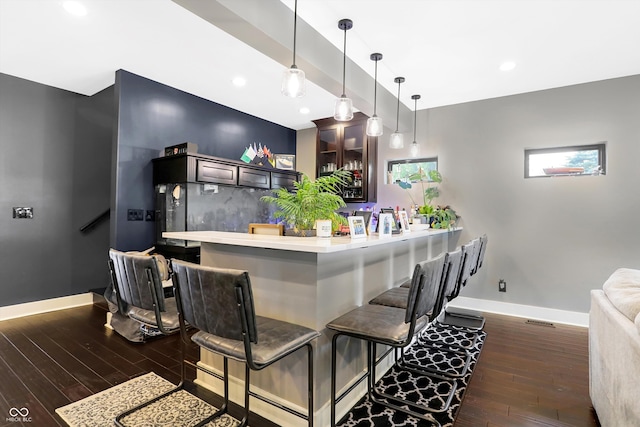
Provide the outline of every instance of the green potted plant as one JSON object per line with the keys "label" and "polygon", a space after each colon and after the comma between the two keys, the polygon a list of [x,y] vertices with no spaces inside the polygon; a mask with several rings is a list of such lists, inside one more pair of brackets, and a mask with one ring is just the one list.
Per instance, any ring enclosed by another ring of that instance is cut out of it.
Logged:
{"label": "green potted plant", "polygon": [[285,188],[276,189],[273,196],[264,196],[260,199],[267,203],[274,204],[278,209],[274,214],[275,218],[284,220],[285,224],[293,227],[293,234],[306,236],[315,235],[314,230],[317,220],[332,220],[332,229],[336,230],[339,224],[347,224],[346,218],[336,212],[340,208],[347,206],[340,194],[342,187],[351,181],[351,172],[340,169],[335,171],[330,175],[319,177],[313,182],[306,174],[302,174],[300,182],[294,182],[294,190],[290,191]]}
{"label": "green potted plant", "polygon": [[434,208],[432,214],[431,218],[433,218],[430,224],[431,228],[438,229],[450,229],[454,227],[459,217],[458,216],[455,210],[448,205],[444,206],[438,206]]}
{"label": "green potted plant", "polygon": [[[411,174],[405,179],[397,182],[400,187],[407,190],[412,202],[417,208],[416,214],[424,218],[423,222],[430,224],[431,228],[440,229],[450,229],[455,225],[459,217],[453,208],[449,206],[434,206],[432,203],[433,199],[439,197],[440,193],[438,185],[442,182],[443,178],[440,171],[433,169],[426,172],[421,168],[416,172]],[[416,182],[420,183],[423,200],[423,205],[418,205],[411,195],[412,182]]]}

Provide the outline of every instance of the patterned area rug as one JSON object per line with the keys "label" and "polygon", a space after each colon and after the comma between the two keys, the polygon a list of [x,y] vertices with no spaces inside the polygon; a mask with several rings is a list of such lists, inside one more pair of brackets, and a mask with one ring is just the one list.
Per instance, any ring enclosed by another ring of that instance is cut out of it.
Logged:
{"label": "patterned area rug", "polygon": [[[153,373],[149,373],[133,379],[81,400],[60,408],[56,409],[56,413],[71,427],[92,427],[113,426],[115,416],[137,405],[174,388],[172,383]],[[191,426],[211,415],[216,411],[215,407],[185,391],[181,390],[166,397],[124,418],[121,422],[128,427],[154,426],[159,427],[172,427]],[[238,421],[228,415],[224,415],[206,425],[210,427],[233,427],[239,425]]]}
{"label": "patterned area rug", "polygon": [[430,343],[435,342],[464,345],[469,347],[470,363],[465,373],[463,370],[467,354],[440,349],[433,346],[426,347],[417,343],[406,350],[404,360],[411,364],[440,370],[460,377],[448,379],[439,379],[418,374],[398,365],[393,366],[375,386],[381,392],[408,400],[422,406],[438,410],[442,409],[453,391],[449,408],[441,412],[431,413],[410,408],[414,411],[425,415],[428,420],[418,418],[399,411],[392,410],[372,401],[365,395],[337,424],[341,427],[430,427],[435,426],[452,427],[467,386],[481,351],[486,333],[470,334],[458,329],[438,327],[431,327],[425,335]]}

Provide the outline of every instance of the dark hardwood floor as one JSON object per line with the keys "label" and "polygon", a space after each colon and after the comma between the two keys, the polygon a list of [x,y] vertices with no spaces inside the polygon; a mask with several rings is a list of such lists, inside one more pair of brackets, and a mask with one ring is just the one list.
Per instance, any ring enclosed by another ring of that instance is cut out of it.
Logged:
{"label": "dark hardwood floor", "polygon": [[[93,394],[147,372],[152,371],[175,383],[179,382],[180,353],[176,336],[153,340],[145,344],[130,343],[104,327],[106,308],[102,303],[0,322],[0,426],[17,426],[21,423],[7,421],[9,408],[28,408],[32,422],[24,426],[65,426],[64,422],[54,413],[55,409]],[[523,319],[488,314],[485,329],[488,334],[481,356],[466,394],[455,427],[480,426],[579,426],[584,427],[599,426],[588,395],[588,342],[587,329],[560,325],[554,328],[527,324]],[[252,427],[272,427],[272,422],[256,417],[251,419]],[[215,404],[218,400],[204,389],[193,390]],[[197,347],[192,345],[187,359],[193,361],[197,358]],[[188,377],[193,378],[196,372],[190,368]]]}

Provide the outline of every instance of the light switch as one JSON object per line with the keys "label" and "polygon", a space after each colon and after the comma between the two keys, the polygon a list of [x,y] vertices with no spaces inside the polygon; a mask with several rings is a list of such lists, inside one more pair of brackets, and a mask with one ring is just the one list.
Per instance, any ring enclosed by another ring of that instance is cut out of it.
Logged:
{"label": "light switch", "polygon": [[13,207],[13,218],[24,219],[32,219],[33,217],[33,208],[31,207]]}

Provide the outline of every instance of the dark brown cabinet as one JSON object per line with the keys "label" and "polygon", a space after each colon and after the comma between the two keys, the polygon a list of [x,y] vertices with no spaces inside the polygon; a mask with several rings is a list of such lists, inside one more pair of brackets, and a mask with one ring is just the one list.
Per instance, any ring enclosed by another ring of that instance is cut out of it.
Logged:
{"label": "dark brown cabinet", "polygon": [[319,119],[314,121],[318,129],[317,134],[316,177],[330,174],[334,170],[342,168],[352,173],[352,183],[344,188],[342,196],[346,202],[376,202],[377,137],[370,137],[366,135],[366,124],[368,117],[362,113],[355,113],[353,120],[346,122],[339,122],[332,118]]}

